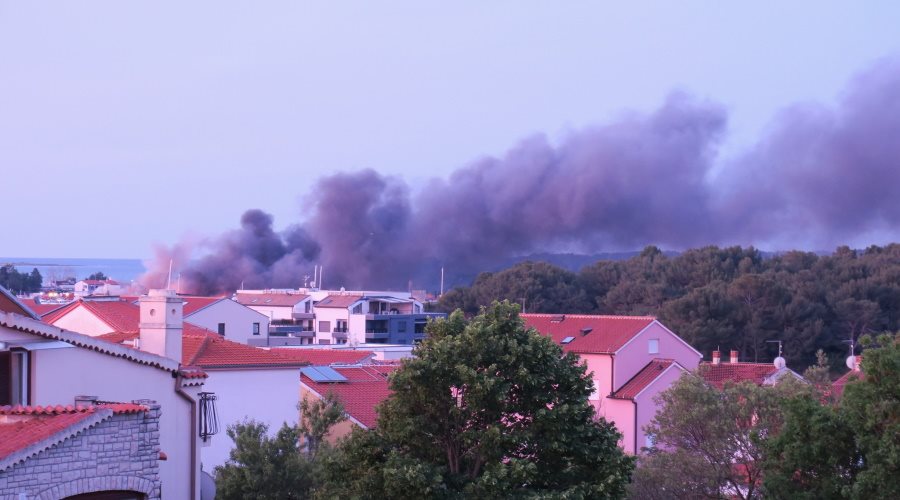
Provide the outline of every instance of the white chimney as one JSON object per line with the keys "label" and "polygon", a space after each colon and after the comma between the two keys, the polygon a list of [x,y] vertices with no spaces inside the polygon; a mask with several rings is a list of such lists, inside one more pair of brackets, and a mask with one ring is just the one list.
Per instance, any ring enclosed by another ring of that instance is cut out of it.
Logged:
{"label": "white chimney", "polygon": [[736,350],[731,350],[730,353],[730,363],[738,363],[739,361],[739,352]]}
{"label": "white chimney", "polygon": [[139,300],[140,308],[140,339],[139,346],[141,350],[169,358],[181,363],[182,359],[183,303],[182,299],[172,290],[163,290],[151,289],[146,296],[141,296]]}
{"label": "white chimney", "polygon": [[716,350],[712,352],[712,364],[717,365],[719,365],[721,361],[721,355],[720,351]]}

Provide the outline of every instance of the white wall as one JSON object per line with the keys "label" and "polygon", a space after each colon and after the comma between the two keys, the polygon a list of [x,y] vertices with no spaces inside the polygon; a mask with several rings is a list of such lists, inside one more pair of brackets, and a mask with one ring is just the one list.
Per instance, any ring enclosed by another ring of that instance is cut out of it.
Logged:
{"label": "white wall", "polygon": [[99,319],[91,312],[81,305],[52,323],[54,326],[75,332],[91,336],[96,336],[113,332],[115,330]]}
{"label": "white wall", "polygon": [[227,427],[248,417],[261,422],[268,424],[270,435],[274,435],[285,421],[296,426],[299,416],[297,405],[299,401],[300,371],[297,367],[284,369],[208,371],[209,377],[204,386],[204,390],[216,393],[220,427],[220,434],[215,436],[209,446],[201,447],[201,458],[204,470],[213,473],[214,467],[226,463],[234,442],[224,433]]}
{"label": "white wall", "polygon": [[[268,316],[244,306],[232,300],[225,300],[216,302],[185,317],[185,321],[208,329],[217,333],[219,323],[225,323],[225,338],[232,341],[246,344],[250,338],[259,339],[267,338],[269,321]],[[253,323],[259,323],[259,335],[252,335]]]}
{"label": "white wall", "polygon": [[[191,418],[190,404],[175,393],[175,379],[168,371],[90,350],[75,347],[71,348],[32,351],[32,405],[74,404],[74,396],[83,395],[98,396],[101,400],[129,402],[136,399],[151,399],[161,404],[160,430],[160,448],[169,458],[165,461],[159,461],[164,498],[190,498],[190,462]],[[197,468],[194,472],[199,481],[199,459]],[[191,392],[195,399],[197,390],[192,388]],[[222,438],[215,435],[214,440]]]}
{"label": "white wall", "polygon": [[[346,308],[315,308],[315,322],[314,327],[316,335],[315,343],[318,344],[320,340],[324,339],[333,342],[333,331],[336,325],[338,319],[349,320],[349,310]],[[319,332],[319,326],[322,321],[329,321],[329,327],[327,332]]]}

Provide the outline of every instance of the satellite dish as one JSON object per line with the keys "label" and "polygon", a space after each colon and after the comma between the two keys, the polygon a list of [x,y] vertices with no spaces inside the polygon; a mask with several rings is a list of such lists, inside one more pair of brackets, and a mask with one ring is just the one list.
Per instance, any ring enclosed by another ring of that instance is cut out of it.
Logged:
{"label": "satellite dish", "polygon": [[846,365],[849,369],[854,370],[856,366],[856,357],[851,355],[846,360]]}
{"label": "satellite dish", "polygon": [[776,358],[775,357],[774,363],[773,363],[776,368],[781,369],[785,367],[786,365],[786,359],[780,356]]}

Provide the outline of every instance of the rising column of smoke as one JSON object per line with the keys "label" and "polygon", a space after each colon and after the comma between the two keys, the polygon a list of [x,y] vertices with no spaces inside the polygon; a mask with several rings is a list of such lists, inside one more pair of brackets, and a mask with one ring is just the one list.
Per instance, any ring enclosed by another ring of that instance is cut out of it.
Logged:
{"label": "rising column of smoke", "polygon": [[770,130],[745,154],[722,168],[713,182],[708,180],[728,117],[722,107],[675,93],[653,114],[630,114],[612,123],[572,133],[555,146],[542,136],[527,139],[499,158],[484,158],[428,185],[413,201],[405,182],[367,170],[321,178],[312,191],[309,216],[283,234],[273,232],[271,217],[257,210],[246,213],[240,229],[214,240],[207,256],[188,265],[185,274],[194,292],[208,293],[234,290],[243,280],[247,286],[295,286],[314,260],[327,266],[329,286],[404,288],[407,279],[435,275],[442,264],[460,273],[473,273],[518,254],[574,246],[586,251],[633,249],[650,243],[676,249],[705,244],[783,242],[790,245],[836,244],[873,230],[896,232],[900,225],[900,206],[892,192],[900,177],[900,66],[896,59],[883,61],[853,81],[836,109],[806,105],[792,107],[779,114]]}

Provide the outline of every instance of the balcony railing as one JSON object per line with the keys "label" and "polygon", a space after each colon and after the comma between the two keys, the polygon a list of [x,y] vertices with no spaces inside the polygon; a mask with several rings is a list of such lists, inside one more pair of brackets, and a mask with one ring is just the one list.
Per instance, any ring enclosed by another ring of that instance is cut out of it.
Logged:
{"label": "balcony railing", "polygon": [[337,326],[333,329],[333,333],[347,333],[348,331],[348,327],[346,326]]}

